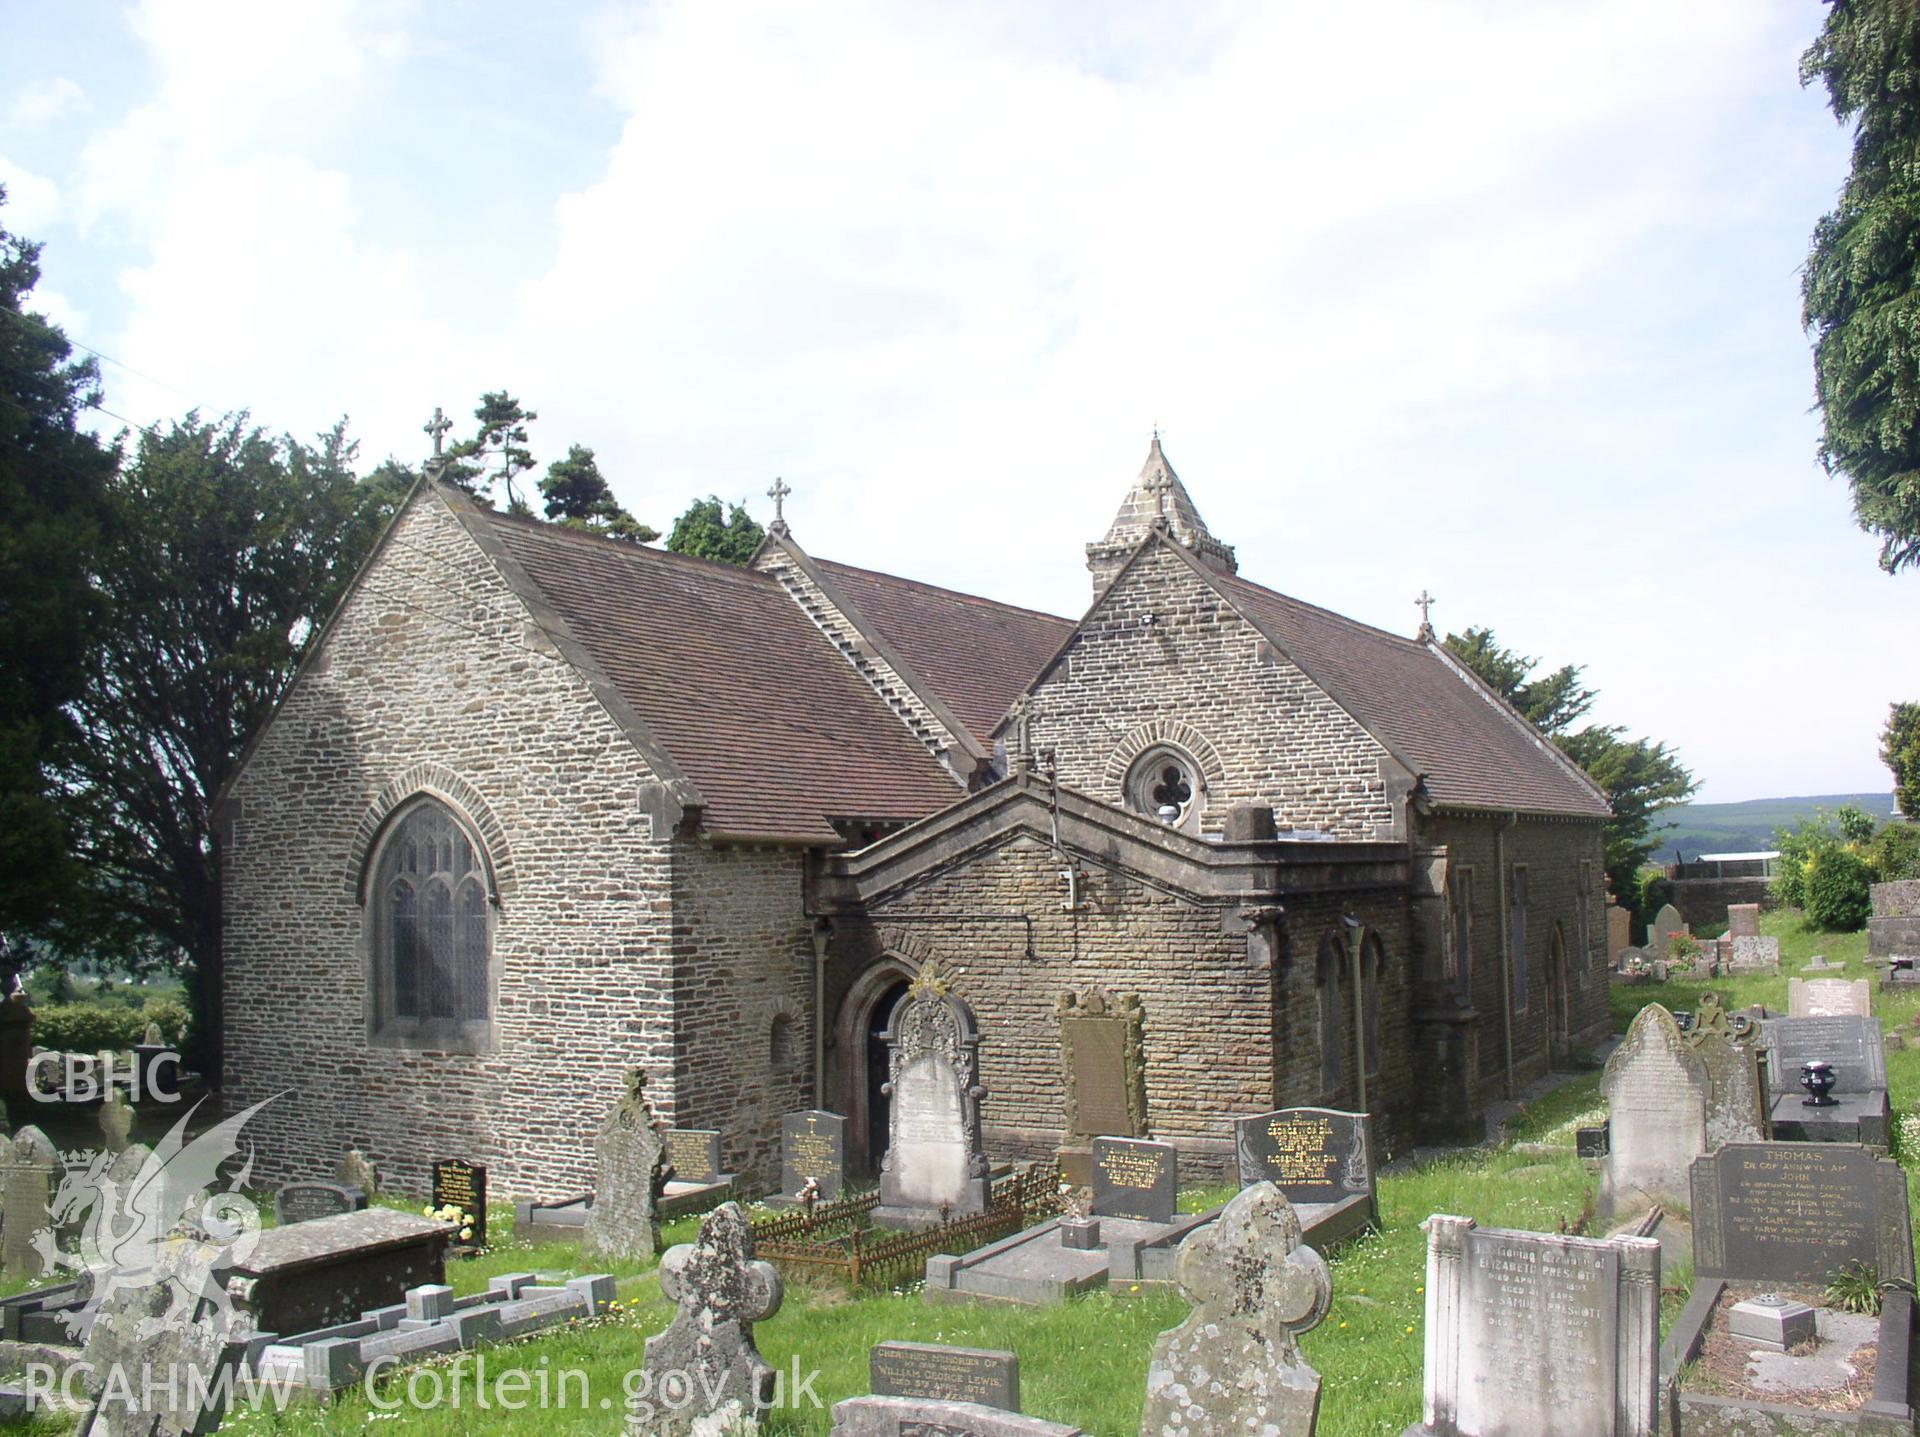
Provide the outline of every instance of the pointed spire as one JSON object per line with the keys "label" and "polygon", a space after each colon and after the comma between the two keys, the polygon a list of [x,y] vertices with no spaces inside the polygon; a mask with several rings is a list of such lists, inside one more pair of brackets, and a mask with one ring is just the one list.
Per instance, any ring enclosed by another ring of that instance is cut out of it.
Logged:
{"label": "pointed spire", "polygon": [[1213,537],[1190,495],[1164,453],[1158,427],[1154,427],[1146,460],[1103,539],[1087,546],[1088,564],[1094,575],[1096,594],[1104,588],[1149,530],[1160,529],[1210,567],[1229,574],[1236,571],[1232,548]]}

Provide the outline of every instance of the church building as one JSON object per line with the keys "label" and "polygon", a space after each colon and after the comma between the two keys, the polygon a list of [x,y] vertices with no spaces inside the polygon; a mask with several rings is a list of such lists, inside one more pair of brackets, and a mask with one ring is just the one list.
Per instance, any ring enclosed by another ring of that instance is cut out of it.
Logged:
{"label": "church building", "polygon": [[781,1116],[816,1106],[848,1115],[852,1162],[876,1167],[887,1138],[884,1027],[913,973],[934,958],[977,1016],[984,1139],[993,1159],[1049,1156],[1067,1139],[1076,1073],[1062,1052],[1062,1013],[1137,998],[1143,1089],[1123,1105],[1130,1130],[1178,1144],[1187,1173],[1225,1174],[1234,1118],[1298,1104],[1368,1109],[1383,1147],[1480,1136],[1486,1104],[1605,1035],[1603,792],[1421,627],[1407,638],[1348,620],[1240,577],[1232,548],[1211,534],[1156,441],[1110,527],[1086,549],[1092,604],[1077,622],[809,555],[780,517],[749,567],[725,566],[498,513],[429,478],[410,495],[221,797],[227,1101],[235,1109],[281,1094],[252,1122],[264,1177],[315,1175],[359,1146],[399,1190],[424,1190],[432,1161],[456,1156],[488,1165],[495,1194],[554,1199],[592,1186],[592,1132],[636,1065],[664,1118],[723,1133],[723,1157],[751,1194],[776,1185]]}

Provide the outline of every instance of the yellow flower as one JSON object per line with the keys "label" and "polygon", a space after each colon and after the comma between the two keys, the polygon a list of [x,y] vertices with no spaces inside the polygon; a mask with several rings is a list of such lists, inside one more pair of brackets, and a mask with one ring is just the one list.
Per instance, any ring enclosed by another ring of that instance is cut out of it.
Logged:
{"label": "yellow flower", "polygon": [[1347,1321],[1342,1320],[1338,1326],[1342,1329],[1346,1329],[1348,1325]]}

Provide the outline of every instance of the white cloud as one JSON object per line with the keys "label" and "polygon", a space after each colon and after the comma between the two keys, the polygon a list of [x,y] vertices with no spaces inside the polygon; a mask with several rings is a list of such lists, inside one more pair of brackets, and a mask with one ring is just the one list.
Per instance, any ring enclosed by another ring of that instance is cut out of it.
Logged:
{"label": "white cloud", "polygon": [[6,207],[0,214],[0,224],[13,233],[31,237],[44,234],[47,228],[62,216],[62,199],[58,185],[53,180],[31,172],[0,154],[0,185],[6,189]]}
{"label": "white cloud", "polygon": [[44,126],[86,111],[89,107],[86,94],[77,83],[63,76],[55,76],[30,83],[20,91],[6,114],[4,125],[10,129],[30,129]]}

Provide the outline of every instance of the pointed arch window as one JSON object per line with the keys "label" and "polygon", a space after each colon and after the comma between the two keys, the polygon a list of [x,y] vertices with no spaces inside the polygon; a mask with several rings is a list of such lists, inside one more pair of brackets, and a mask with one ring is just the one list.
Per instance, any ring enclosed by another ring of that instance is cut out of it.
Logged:
{"label": "pointed arch window", "polygon": [[367,889],[371,1036],[388,1045],[476,1051],[491,1046],[494,985],[490,880],[485,853],[476,836],[446,804],[424,796],[405,807],[390,825],[372,860],[373,870]]}
{"label": "pointed arch window", "polygon": [[1344,943],[1335,935],[1330,933],[1322,938],[1316,968],[1316,980],[1322,1097],[1337,1105],[1345,1086],[1346,1013],[1350,1010]]}

